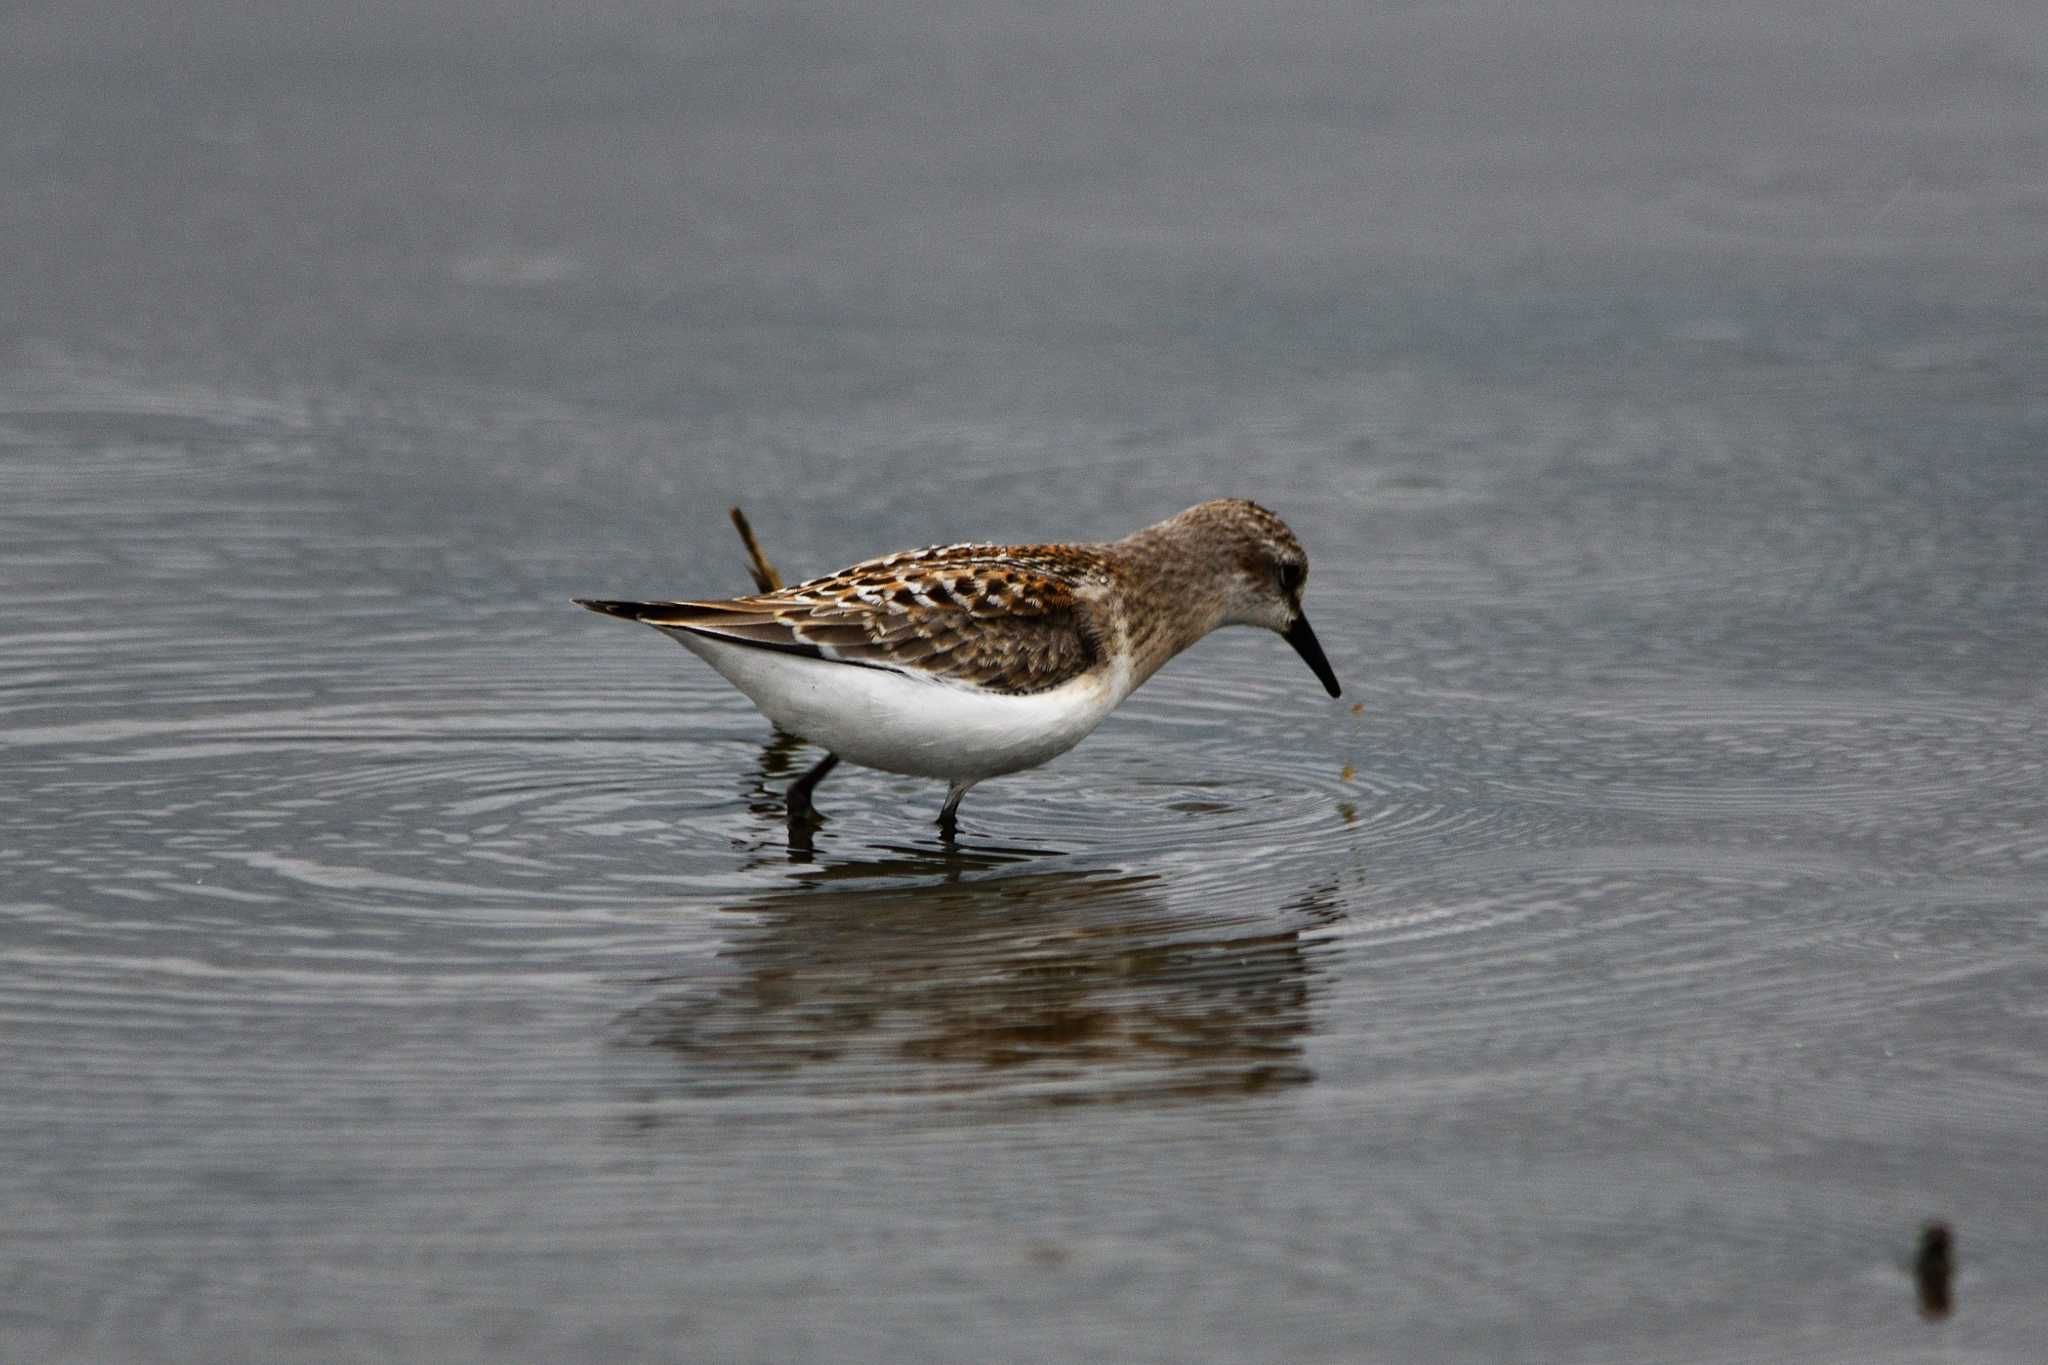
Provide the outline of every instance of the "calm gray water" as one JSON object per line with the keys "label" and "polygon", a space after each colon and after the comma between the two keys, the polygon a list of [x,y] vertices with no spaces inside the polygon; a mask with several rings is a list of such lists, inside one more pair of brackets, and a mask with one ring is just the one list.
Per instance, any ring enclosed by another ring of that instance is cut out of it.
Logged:
{"label": "calm gray water", "polygon": [[[2048,26],[2034,4],[1615,6],[1546,0],[1531,6],[730,7],[314,6],[16,11],[0,60],[0,1181],[0,1356],[17,1361],[2036,1361],[2048,1326],[2048,370]],[[1347,693],[1334,703],[1278,639],[1226,632],[1177,661],[1075,753],[972,794],[956,850],[934,837],[937,785],[843,769],[819,794],[828,823],[793,845],[778,793],[808,759],[681,649],[569,605],[570,595],[710,595],[744,586],[734,502],[793,576],[931,540],[1100,537],[1233,493],[1281,511],[1311,550],[1310,610]],[[1962,1268],[1949,1321],[1921,1321],[1905,1264],[1925,1218],[1954,1224]]]}

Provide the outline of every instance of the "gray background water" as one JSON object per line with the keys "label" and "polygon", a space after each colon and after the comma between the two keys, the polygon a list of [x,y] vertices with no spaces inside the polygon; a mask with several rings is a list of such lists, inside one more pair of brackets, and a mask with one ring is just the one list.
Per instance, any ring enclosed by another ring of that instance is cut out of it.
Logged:
{"label": "gray background water", "polygon": [[[0,60],[0,1354],[10,1360],[1393,1361],[2037,1361],[2048,1330],[2048,586],[2041,458],[2048,431],[2048,21],[2029,3],[835,6],[484,3],[11,7]],[[978,789],[951,857],[932,837],[933,785],[843,770],[811,849],[789,846],[775,795],[799,762],[740,699],[660,637],[576,611],[570,594],[713,594],[745,583],[724,507],[741,502],[791,572],[939,539],[1110,536],[1222,493],[1259,497],[1291,520],[1312,552],[1311,611],[1348,693],[1333,704],[1277,639],[1240,631],[1205,642],[1056,765]],[[1964,1271],[1950,1322],[1920,1322],[1901,1262],[1931,1216],[1956,1223]]]}

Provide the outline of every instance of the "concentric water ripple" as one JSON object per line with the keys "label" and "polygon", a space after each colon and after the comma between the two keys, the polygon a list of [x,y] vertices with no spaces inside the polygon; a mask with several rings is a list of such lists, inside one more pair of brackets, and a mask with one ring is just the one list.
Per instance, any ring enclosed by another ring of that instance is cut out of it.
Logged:
{"label": "concentric water ripple", "polygon": [[[842,768],[818,793],[821,824],[791,827],[782,793],[813,759],[683,650],[581,613],[567,597],[620,584],[707,591],[739,572],[715,509],[688,507],[662,434],[585,424],[546,478],[492,480],[560,442],[422,408],[337,430],[306,403],[57,387],[0,415],[0,561],[19,587],[0,599],[0,1020],[18,1060],[3,1109],[10,1228],[47,1253],[16,1290],[51,1343],[77,1322],[153,1342],[210,1313],[285,1338],[298,1296],[319,1300],[331,1340],[365,1346],[359,1303],[396,1325],[361,1354],[436,1355],[443,1295],[496,1323],[573,1279],[598,1337],[621,1315],[680,1340],[740,1343],[828,1241],[860,1303],[933,1303],[932,1286],[974,1280],[977,1311],[1042,1284],[1030,1321],[1077,1301],[1129,1323],[1187,1322],[1172,1285],[1263,1284],[1268,1299],[1219,1306],[1310,1357],[1342,1333],[1289,1335],[1296,1321],[1355,1324],[1361,1291],[1417,1342],[1542,1320],[1613,1333],[1651,1302],[1712,1316],[1774,1274],[1847,1323],[1896,1290],[1877,1246],[1925,1206],[1958,1209],[1991,1261],[2030,1265],[2025,1221],[2002,1196],[2039,1154],[2048,746],[2023,618],[2041,595],[2008,478],[1986,461],[1934,489],[1879,439],[1836,430],[1804,461],[1766,415],[1556,403],[1394,383],[1373,393],[1377,436],[1265,414],[1271,450],[1239,460],[1221,437],[1190,437],[1188,478],[1330,476],[1293,516],[1317,560],[1309,607],[1348,691],[1333,704],[1278,639],[1230,631],[1178,660],[1072,754],[972,791],[954,843],[933,829],[940,784]],[[905,530],[874,477],[980,458],[1026,524],[1056,525],[986,431],[890,440],[881,424],[865,472],[808,446],[777,550],[833,536],[873,550]],[[1116,455],[1117,517],[1153,514],[1155,452],[1136,442]],[[739,429],[703,443],[743,467],[770,441]],[[647,503],[599,518],[627,472]]]}

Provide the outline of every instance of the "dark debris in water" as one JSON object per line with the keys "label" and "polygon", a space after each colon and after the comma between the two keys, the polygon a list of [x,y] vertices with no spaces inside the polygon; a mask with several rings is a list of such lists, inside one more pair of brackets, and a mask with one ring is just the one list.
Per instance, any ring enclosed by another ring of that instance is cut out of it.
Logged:
{"label": "dark debris in water", "polygon": [[1927,1222],[1922,1228],[1913,1265],[1913,1273],[1921,1317],[1931,1321],[1940,1321],[1950,1316],[1954,1309],[1953,1283],[1956,1267],[1953,1231],[1947,1223],[1936,1220]]}

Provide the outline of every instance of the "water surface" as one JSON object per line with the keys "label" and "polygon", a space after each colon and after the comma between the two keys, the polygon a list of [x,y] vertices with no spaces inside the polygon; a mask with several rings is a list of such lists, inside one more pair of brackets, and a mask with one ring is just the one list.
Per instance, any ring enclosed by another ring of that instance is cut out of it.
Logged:
{"label": "water surface", "polygon": [[[519,10],[285,27],[202,15],[190,34],[40,18],[6,62],[14,265],[0,294],[0,976],[3,1353],[28,1360],[2033,1360],[2042,1331],[2048,1114],[2048,675],[2042,211],[2039,21],[1986,2],[1935,32],[1816,5],[1619,22],[1596,6],[1544,5],[1514,34],[1461,11],[1076,18],[594,13],[575,31]],[[970,794],[957,847],[936,838],[937,785],[844,768],[819,792],[824,825],[792,839],[779,792],[810,761],[681,649],[568,604],[570,595],[717,594],[746,582],[724,508],[742,502],[790,577],[931,540],[1105,537],[1227,493],[1271,504],[1310,548],[1309,608],[1347,694],[1333,703],[1280,640],[1229,631],[1175,662],[1072,755]],[[1953,1221],[1963,1268],[1953,1320],[1920,1322],[1903,1262],[1927,1217]]]}

